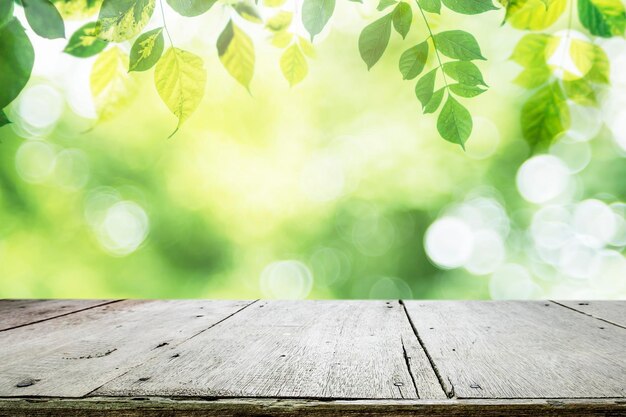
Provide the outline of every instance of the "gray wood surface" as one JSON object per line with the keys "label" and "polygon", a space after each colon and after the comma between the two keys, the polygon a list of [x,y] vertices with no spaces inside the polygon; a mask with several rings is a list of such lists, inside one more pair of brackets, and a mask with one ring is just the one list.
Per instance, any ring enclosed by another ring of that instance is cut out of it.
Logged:
{"label": "gray wood surface", "polygon": [[123,301],[0,333],[0,397],[29,396],[77,397],[86,395],[108,381],[120,375],[156,355],[163,348],[172,348],[204,331],[250,304],[250,302],[232,301],[185,301]]}
{"label": "gray wood surface", "polygon": [[118,396],[135,395],[158,396],[274,397],[334,398],[446,398],[427,359],[415,338],[402,307],[398,302],[320,301],[272,301],[258,303],[204,333],[177,346],[169,346],[154,357],[95,391],[94,395]]}
{"label": "gray wood surface", "polygon": [[113,301],[101,300],[33,300],[0,300],[0,331],[6,330],[65,315],[70,314],[104,304],[110,303]]}
{"label": "gray wood surface", "polygon": [[626,328],[626,300],[614,301],[583,301],[559,300],[555,302],[588,315],[611,323]]}
{"label": "gray wood surface", "polygon": [[551,302],[528,302],[514,301],[500,302],[460,301],[438,302],[406,301],[406,308],[447,391],[460,398],[624,398],[626,394],[626,330]]}

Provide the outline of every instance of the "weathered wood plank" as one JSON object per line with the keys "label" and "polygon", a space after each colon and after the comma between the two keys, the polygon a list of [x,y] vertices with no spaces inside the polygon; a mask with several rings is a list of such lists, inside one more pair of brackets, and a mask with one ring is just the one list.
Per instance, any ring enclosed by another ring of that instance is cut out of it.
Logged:
{"label": "weathered wood plank", "polygon": [[626,396],[626,330],[615,326],[603,325],[598,320],[549,302],[440,302],[406,301],[406,308],[422,341],[447,389],[460,398],[565,398],[590,397],[605,398]]}
{"label": "weathered wood plank", "polygon": [[156,355],[159,350],[166,347],[172,348],[236,313],[251,303],[240,301],[211,301],[174,300],[170,301],[124,301],[95,308],[78,313],[0,333],[0,396],[36,396],[77,397],[86,395],[103,384]]}
{"label": "weathered wood plank", "polygon": [[110,300],[32,300],[0,300],[0,331],[2,331],[62,316],[109,303],[114,302]]}
{"label": "weathered wood plank", "polygon": [[614,301],[584,301],[558,300],[557,303],[604,321],[626,328],[626,300]]}
{"label": "weathered wood plank", "polygon": [[[332,398],[418,398],[418,393],[424,397],[444,398],[444,394],[423,352],[416,341],[402,307],[398,302],[312,301],[272,301],[257,303],[229,320],[178,346],[165,349],[152,359],[98,389],[93,395],[120,396],[178,396]],[[408,370],[407,361],[413,373]]]}
{"label": "weathered wood plank", "polygon": [[611,400],[438,400],[433,401],[413,400],[327,401],[302,400],[236,399],[211,401],[195,400],[181,400],[162,398],[146,398],[134,400],[122,398],[95,398],[80,400],[0,400],[0,417],[219,417],[413,417],[423,416],[434,417],[623,417],[626,413],[626,402]]}

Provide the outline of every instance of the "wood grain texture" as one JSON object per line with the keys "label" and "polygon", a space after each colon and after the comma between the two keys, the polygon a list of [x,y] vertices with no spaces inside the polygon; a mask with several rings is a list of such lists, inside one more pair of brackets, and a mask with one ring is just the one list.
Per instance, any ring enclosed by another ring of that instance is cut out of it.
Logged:
{"label": "wood grain texture", "polygon": [[447,390],[459,398],[624,398],[626,393],[626,329],[607,325],[593,318],[549,302],[522,302],[518,301],[496,302],[440,302],[406,301],[405,305],[415,327]]}
{"label": "wood grain texture", "polygon": [[604,321],[626,328],[626,300],[617,301],[583,301],[559,300],[554,302]]}
{"label": "wood grain texture", "polygon": [[318,301],[265,301],[256,304],[198,336],[177,346],[169,346],[152,359],[98,389],[93,395],[118,396],[171,396],[333,398],[417,398],[445,398],[434,373],[413,334],[402,307],[398,302]]}
{"label": "wood grain texture", "polygon": [[171,348],[199,334],[247,306],[251,302],[233,301],[181,301],[123,301],[0,333],[0,397],[29,396],[77,397],[86,395],[108,381],[124,373],[157,355],[160,349]]}
{"label": "wood grain texture", "polygon": [[51,319],[109,303],[114,302],[109,300],[32,300],[0,300],[0,331],[7,330],[13,328]]}
{"label": "wood grain texture", "polygon": [[410,417],[610,417],[623,417],[626,413],[626,403],[612,400],[442,400],[436,401],[415,400],[325,401],[303,400],[237,399],[209,401],[197,400],[181,400],[162,398],[145,398],[132,400],[123,398],[94,398],[82,400],[0,400],[0,417],[243,417]]}

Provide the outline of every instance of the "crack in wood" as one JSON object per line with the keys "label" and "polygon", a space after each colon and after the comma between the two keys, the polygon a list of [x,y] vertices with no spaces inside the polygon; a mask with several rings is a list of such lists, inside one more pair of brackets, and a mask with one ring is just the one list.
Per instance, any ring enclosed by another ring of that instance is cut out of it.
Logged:
{"label": "crack in wood", "polygon": [[451,389],[447,389],[446,385],[433,359],[420,336],[406,308],[406,306],[402,299],[398,301],[402,305],[405,315],[409,322],[414,334],[418,341],[428,360],[431,367],[437,378],[441,388],[449,399],[454,397],[454,388],[450,381]]}
{"label": "crack in wood", "polygon": [[[402,336],[400,337],[403,353],[403,355],[407,369],[417,396],[417,398],[420,398],[420,394],[411,368],[410,359],[410,357],[408,356],[406,348]],[[404,399],[402,392],[401,391],[401,395]]]}
{"label": "crack in wood", "polygon": [[[574,308],[558,302],[554,300],[548,300],[551,302],[557,305],[586,316],[591,317],[595,319],[612,325],[623,329],[626,329],[626,327],[611,321],[598,317],[594,315]],[[583,303],[585,304],[580,304],[583,305],[588,305],[588,303]]]}

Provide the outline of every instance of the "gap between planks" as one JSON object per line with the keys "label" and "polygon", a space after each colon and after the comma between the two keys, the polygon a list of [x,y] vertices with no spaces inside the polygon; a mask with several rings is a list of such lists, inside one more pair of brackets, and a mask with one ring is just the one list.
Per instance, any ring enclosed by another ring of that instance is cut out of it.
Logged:
{"label": "gap between planks", "polygon": [[585,312],[570,306],[566,305],[554,300],[548,300],[552,303],[580,314],[591,317],[595,319],[606,323],[623,329],[626,329],[626,327],[617,323],[614,322],[595,315],[590,313]]}

